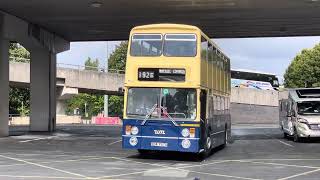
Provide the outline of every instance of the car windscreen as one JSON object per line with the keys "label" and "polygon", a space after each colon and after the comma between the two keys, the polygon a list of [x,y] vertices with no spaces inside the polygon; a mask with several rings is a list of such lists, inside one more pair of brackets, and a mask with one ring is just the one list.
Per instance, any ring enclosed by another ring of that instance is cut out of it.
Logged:
{"label": "car windscreen", "polygon": [[320,102],[315,101],[313,102],[314,101],[311,101],[307,102],[301,102],[297,104],[298,108],[298,114],[320,114]]}

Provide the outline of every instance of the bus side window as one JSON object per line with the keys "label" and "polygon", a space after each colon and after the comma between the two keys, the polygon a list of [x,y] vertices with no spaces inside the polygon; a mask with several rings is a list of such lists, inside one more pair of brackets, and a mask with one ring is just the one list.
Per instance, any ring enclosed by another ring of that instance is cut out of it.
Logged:
{"label": "bus side window", "polygon": [[212,63],[213,61],[213,46],[209,41],[208,46],[208,61]]}
{"label": "bus side window", "polygon": [[201,37],[201,60],[207,60],[208,48],[208,42],[205,38]]}

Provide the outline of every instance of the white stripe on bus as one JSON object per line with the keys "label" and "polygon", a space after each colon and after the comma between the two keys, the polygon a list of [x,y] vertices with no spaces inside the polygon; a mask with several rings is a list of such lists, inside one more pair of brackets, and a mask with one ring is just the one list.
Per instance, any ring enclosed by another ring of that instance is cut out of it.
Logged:
{"label": "white stripe on bus", "polygon": [[142,136],[128,135],[121,135],[124,137],[135,137],[148,138],[152,138],[167,139],[184,139],[195,140],[199,140],[199,138],[191,138],[177,137],[168,137],[154,136]]}

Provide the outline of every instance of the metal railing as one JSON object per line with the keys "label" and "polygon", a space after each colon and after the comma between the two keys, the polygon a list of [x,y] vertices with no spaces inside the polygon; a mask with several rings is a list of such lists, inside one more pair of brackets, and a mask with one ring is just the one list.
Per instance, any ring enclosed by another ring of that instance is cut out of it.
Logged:
{"label": "metal railing", "polygon": [[100,72],[111,73],[124,74],[125,72],[124,70],[112,69],[103,68],[99,67],[86,66],[70,64],[61,63],[57,63],[57,67],[59,68],[63,68],[79,70],[84,71],[91,71]]}

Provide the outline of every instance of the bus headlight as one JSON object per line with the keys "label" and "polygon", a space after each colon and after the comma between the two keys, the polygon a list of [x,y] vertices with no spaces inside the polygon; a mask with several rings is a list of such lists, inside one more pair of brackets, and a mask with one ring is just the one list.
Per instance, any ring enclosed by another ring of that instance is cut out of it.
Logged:
{"label": "bus headlight", "polygon": [[181,135],[184,137],[188,137],[190,134],[190,132],[188,128],[184,128],[181,132]]}
{"label": "bus headlight", "polygon": [[129,140],[130,145],[135,146],[138,144],[138,139],[135,137],[131,137]]}
{"label": "bus headlight", "polygon": [[191,144],[191,143],[188,139],[184,139],[181,144],[183,148],[188,149],[186,148],[190,148]]}
{"label": "bus headlight", "polygon": [[136,135],[140,132],[139,131],[138,127],[134,126],[131,128],[131,133],[132,135]]}

